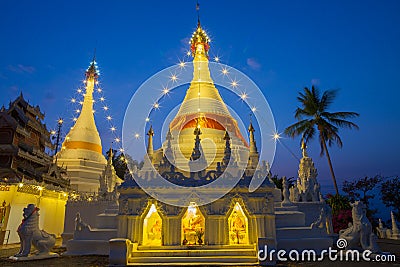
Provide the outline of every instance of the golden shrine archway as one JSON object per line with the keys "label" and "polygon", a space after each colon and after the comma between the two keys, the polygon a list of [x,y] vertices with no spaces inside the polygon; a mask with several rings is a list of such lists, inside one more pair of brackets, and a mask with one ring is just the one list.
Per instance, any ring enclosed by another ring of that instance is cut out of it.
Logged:
{"label": "golden shrine archway", "polygon": [[152,204],[144,220],[143,225],[143,240],[142,244],[146,246],[161,246],[162,244],[162,219],[157,210],[154,204]]}
{"label": "golden shrine archway", "polygon": [[229,233],[229,243],[230,245],[239,244],[249,244],[248,229],[248,219],[243,210],[241,206],[237,201],[236,203],[231,214],[228,219]]}
{"label": "golden shrine archway", "polygon": [[181,239],[182,245],[200,245],[204,243],[204,238],[203,240],[205,229],[205,219],[196,203],[192,202],[188,206],[187,210],[182,218],[182,241]]}

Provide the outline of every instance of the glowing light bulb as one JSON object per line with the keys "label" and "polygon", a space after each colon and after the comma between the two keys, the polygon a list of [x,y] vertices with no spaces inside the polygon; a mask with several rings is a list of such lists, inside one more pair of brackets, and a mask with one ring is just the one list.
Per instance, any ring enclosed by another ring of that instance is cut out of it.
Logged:
{"label": "glowing light bulb", "polygon": [[122,148],[119,149],[120,152],[124,152],[124,149]]}
{"label": "glowing light bulb", "polygon": [[51,133],[53,135],[57,134],[56,133],[56,131],[52,130]]}
{"label": "glowing light bulb", "polygon": [[151,121],[149,120],[151,119],[147,117],[145,120],[147,122]]}
{"label": "glowing light bulb", "polygon": [[139,133],[135,133],[134,136],[137,140],[140,136]]}
{"label": "glowing light bulb", "polygon": [[24,184],[23,183],[19,183],[18,186],[18,187],[22,188]]}
{"label": "glowing light bulb", "polygon": [[78,109],[74,112],[79,113],[81,111]]}
{"label": "glowing light bulb", "polygon": [[82,105],[83,105],[83,101],[80,101],[79,104]]}
{"label": "glowing light bulb", "polygon": [[93,115],[95,112],[95,110],[93,108],[92,111]]}
{"label": "glowing light bulb", "polygon": [[40,192],[41,190],[42,192],[43,188],[42,186],[38,186],[37,188]]}
{"label": "glowing light bulb", "polygon": [[76,122],[77,120],[76,116],[75,118],[74,116],[73,121]]}

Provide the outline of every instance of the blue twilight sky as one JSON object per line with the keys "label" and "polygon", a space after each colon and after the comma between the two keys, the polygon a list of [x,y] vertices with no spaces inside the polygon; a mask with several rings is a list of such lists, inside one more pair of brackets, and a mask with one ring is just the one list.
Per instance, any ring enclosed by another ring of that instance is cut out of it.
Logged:
{"label": "blue twilight sky", "polygon": [[[356,111],[362,116],[354,121],[361,127],[359,131],[341,130],[344,145],[343,149],[331,148],[331,155],[340,185],[343,180],[379,174],[390,176],[400,174],[399,150],[400,146],[400,132],[398,100],[400,92],[400,1],[269,1],[249,0],[245,1],[200,1],[201,20],[212,39],[210,55],[219,55],[222,62],[241,70],[254,80],[263,91],[274,113],[277,130],[281,132],[294,121],[293,114],[297,105],[296,98],[298,92],[305,86],[317,85],[322,90],[340,87],[340,93],[331,110]],[[96,46],[98,63],[101,70],[101,84],[117,129],[121,131],[124,112],[130,98],[141,83],[158,71],[177,63],[188,49],[187,41],[197,24],[195,1],[20,1],[2,0],[0,4],[0,104],[6,105],[22,91],[31,104],[39,105],[46,114],[46,122],[49,128],[55,128],[57,117],[72,118],[73,112],[69,101],[79,86]],[[299,140],[282,139],[283,145],[278,143],[273,172],[290,177],[297,175],[298,161],[289,151],[300,157]],[[324,191],[331,191],[332,185],[325,158],[319,158],[319,146],[316,141],[309,145],[309,153],[314,159]],[[103,114],[99,112],[97,119],[103,143],[111,143],[111,136]]]}

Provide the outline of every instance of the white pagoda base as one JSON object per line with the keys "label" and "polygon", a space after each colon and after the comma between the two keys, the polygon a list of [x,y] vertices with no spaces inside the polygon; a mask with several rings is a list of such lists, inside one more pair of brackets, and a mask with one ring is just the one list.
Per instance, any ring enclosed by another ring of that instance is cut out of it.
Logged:
{"label": "white pagoda base", "polygon": [[97,192],[99,188],[99,178],[102,174],[106,165],[106,162],[103,163],[86,159],[67,159],[59,158],[57,161],[57,165],[67,167],[67,172],[71,181],[71,189],[76,190],[82,192]]}

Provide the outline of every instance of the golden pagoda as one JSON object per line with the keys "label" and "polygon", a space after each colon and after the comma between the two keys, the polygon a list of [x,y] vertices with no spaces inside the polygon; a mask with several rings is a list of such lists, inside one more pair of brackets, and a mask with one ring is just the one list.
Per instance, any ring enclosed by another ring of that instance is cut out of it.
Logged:
{"label": "golden pagoda", "polygon": [[[215,169],[218,163],[223,161],[225,145],[224,138],[226,130],[234,135],[231,137],[232,149],[232,153],[240,166],[247,166],[249,149],[246,141],[240,132],[237,122],[232,116],[223,100],[210,75],[208,53],[210,46],[210,40],[207,34],[201,27],[200,21],[198,21],[197,28],[190,39],[191,53],[193,57],[193,78],[178,112],[169,125],[170,131],[173,137],[171,144],[174,155],[175,166],[184,171],[189,171],[188,161],[191,157],[193,149],[195,137],[196,127],[201,128],[201,148],[208,166],[207,170]],[[153,164],[157,165],[162,159],[163,155],[162,151],[166,149],[167,145],[167,141],[163,144],[163,148],[154,153]]]}
{"label": "golden pagoda", "polygon": [[57,155],[57,165],[66,167],[71,181],[71,187],[80,191],[86,191],[97,192],[99,185],[99,177],[102,173],[107,162],[102,153],[102,146],[100,137],[95,123],[93,111],[93,91],[99,75],[95,60],[94,58],[86,72],[85,83],[86,84],[83,104],[78,118],[75,124],[67,135],[62,145],[62,149]]}

